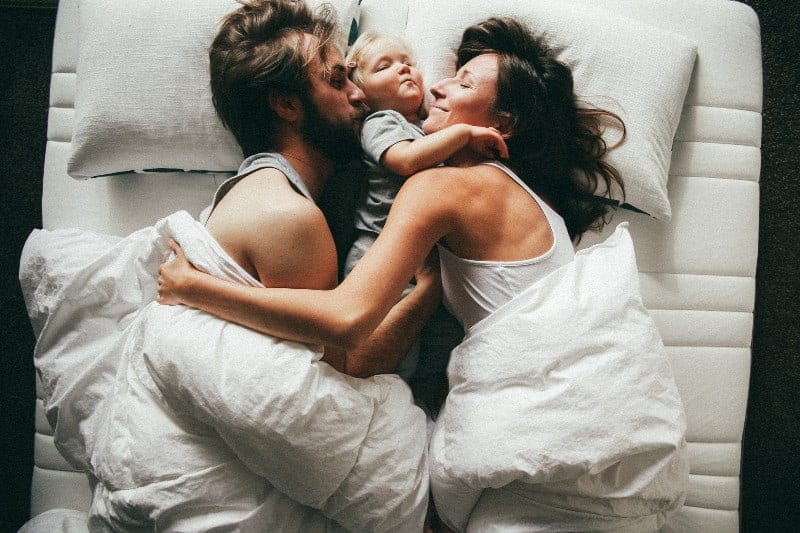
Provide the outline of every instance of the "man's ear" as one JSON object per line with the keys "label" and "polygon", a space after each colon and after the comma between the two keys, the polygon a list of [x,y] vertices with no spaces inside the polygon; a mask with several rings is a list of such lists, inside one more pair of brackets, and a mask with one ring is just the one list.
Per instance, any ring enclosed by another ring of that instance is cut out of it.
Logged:
{"label": "man's ear", "polygon": [[281,93],[274,91],[269,94],[269,105],[281,119],[289,123],[296,123],[301,119],[303,111],[302,103],[300,99],[297,95]]}

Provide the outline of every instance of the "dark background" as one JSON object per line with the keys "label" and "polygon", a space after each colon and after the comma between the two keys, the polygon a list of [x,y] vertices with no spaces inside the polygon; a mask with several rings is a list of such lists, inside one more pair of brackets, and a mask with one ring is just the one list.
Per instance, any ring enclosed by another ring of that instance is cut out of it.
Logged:
{"label": "dark background", "polygon": [[[797,425],[800,418],[800,350],[799,342],[800,297],[800,224],[796,207],[800,192],[800,96],[800,16],[793,2],[747,0],[760,17],[764,66],[764,96],[759,247],[751,385],[744,439],[742,475],[742,530],[747,532],[800,531],[800,432]],[[27,233],[41,225],[41,178],[43,171],[51,58],[55,9],[46,7],[54,1],[0,2],[0,179],[2,183],[2,244],[0,330],[0,421],[2,464],[0,486],[0,531],[14,531],[27,520],[33,448],[34,374],[31,356],[34,342],[17,283],[18,258]]]}

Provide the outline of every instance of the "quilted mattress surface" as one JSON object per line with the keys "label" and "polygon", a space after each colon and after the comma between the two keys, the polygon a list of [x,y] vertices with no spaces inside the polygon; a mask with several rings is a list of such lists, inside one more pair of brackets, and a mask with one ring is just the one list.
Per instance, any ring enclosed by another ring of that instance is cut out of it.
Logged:
{"label": "quilted mattress surface", "polygon": [[[655,319],[667,349],[687,413],[691,469],[689,490],[684,507],[664,530],[675,531],[739,531],[739,481],[742,439],[750,366],[758,227],[762,89],[759,25],[755,13],[746,5],[727,0],[644,2],[636,0],[570,0],[604,7],[687,36],[697,43],[697,61],[673,148],[669,184],[672,219],[665,223],[631,212],[617,212],[613,222],[628,220],[636,248],[644,301]],[[123,236],[177,210],[185,208],[197,216],[226,175],[140,175],[118,179],[73,180],[66,173],[72,130],[77,38],[76,0],[60,1],[54,48],[43,197],[44,228],[79,227]],[[72,470],[55,449],[40,399],[37,404],[32,503],[33,516],[55,507],[84,510],[88,507],[89,491],[85,476]],[[402,31],[406,22],[405,2],[361,1],[361,28]],[[589,245],[606,237],[588,235],[581,246]]]}

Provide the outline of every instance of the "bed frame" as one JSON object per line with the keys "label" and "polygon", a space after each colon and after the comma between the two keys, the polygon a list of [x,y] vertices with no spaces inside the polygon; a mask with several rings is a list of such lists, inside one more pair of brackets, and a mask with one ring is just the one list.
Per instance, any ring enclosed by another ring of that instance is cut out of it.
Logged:
{"label": "bed frame", "polygon": [[[633,212],[617,212],[614,222],[628,220],[637,250],[644,300],[659,325],[687,412],[691,475],[685,506],[663,530],[670,531],[739,531],[740,468],[743,431],[749,380],[758,235],[762,87],[759,24],[755,13],[743,3],[725,0],[672,0],[658,3],[633,0],[586,1],[596,6],[607,6],[690,37],[698,44],[697,61],[673,148],[669,185],[672,219],[663,223]],[[77,227],[123,236],[181,208],[197,215],[206,205],[224,176],[159,176],[139,175],[121,180],[102,178],[78,182],[66,175],[72,129],[78,37],[75,0],[63,0],[59,3],[54,48],[43,194],[43,224],[46,229]],[[53,445],[52,434],[39,398],[37,405],[31,512],[33,516],[53,508],[87,509],[90,496],[87,480],[64,461]],[[403,30],[407,13],[406,1],[362,0],[360,29]],[[583,246],[601,240],[604,236],[588,236]]]}

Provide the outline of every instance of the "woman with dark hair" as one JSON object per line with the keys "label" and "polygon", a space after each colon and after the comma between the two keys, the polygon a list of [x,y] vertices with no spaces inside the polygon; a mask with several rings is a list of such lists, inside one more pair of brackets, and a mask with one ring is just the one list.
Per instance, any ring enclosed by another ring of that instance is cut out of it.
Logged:
{"label": "woman with dark hair", "polygon": [[[447,266],[458,262],[482,269],[481,280],[493,293],[471,302],[459,301],[470,310],[454,309],[466,328],[515,295],[518,290],[572,259],[574,243],[586,229],[603,227],[609,206],[593,197],[599,182],[601,191],[623,183],[615,169],[601,159],[606,151],[599,124],[602,118],[620,119],[607,111],[579,109],[575,101],[571,71],[555,59],[547,46],[514,20],[493,18],[467,29],[458,52],[457,74],[432,86],[433,102],[422,128],[429,134],[457,122],[496,128],[505,139],[510,155],[505,163],[489,160],[467,147],[452,156],[446,165],[414,174],[401,189],[380,239],[342,284],[330,292],[273,288],[247,289],[228,284],[192,268],[177,248],[178,260],[162,265],[160,303],[189,305],[269,334],[292,340],[348,347],[354,346],[378,324],[437,243],[444,259],[445,301],[452,286]],[[501,284],[491,278],[498,273],[488,265],[502,266]]]}
{"label": "woman with dark hair", "polygon": [[507,139],[510,157],[507,163],[537,194],[551,204],[564,219],[571,237],[577,240],[586,229],[600,229],[604,224],[607,207],[598,202],[595,193],[601,183],[600,191],[608,191],[614,184],[624,191],[623,183],[617,171],[602,159],[608,148],[601,136],[600,123],[604,120],[616,121],[624,129],[624,123],[617,115],[603,110],[578,107],[573,91],[572,73],[566,65],[555,59],[542,41],[534,38],[526,28],[512,20],[494,18],[466,29],[457,53],[457,64],[459,68],[481,54],[496,53],[498,58],[497,96],[493,104],[493,111],[508,122],[510,134]]}
{"label": "woman with dark hair", "polygon": [[[454,154],[444,166],[421,171],[408,179],[398,193],[382,233],[345,280],[335,289],[327,291],[244,287],[222,281],[193,268],[175,243],[176,259],[161,266],[158,302],[195,307],[270,335],[303,342],[353,348],[379,324],[433,249],[438,250],[444,302],[469,334],[475,325],[501,314],[520,295],[576,260],[574,244],[586,230],[604,226],[609,207],[595,196],[623,186],[619,173],[602,159],[608,148],[601,136],[604,120],[623,122],[614,113],[577,106],[570,68],[556,60],[546,45],[515,20],[495,17],[466,29],[457,53],[457,73],[430,88],[434,99],[422,129],[429,134],[458,123],[495,128],[507,142],[508,161],[489,160],[468,146]],[[522,484],[482,485],[468,474],[461,476],[448,466],[452,443],[448,441],[450,396],[437,422],[430,447],[431,483],[437,510],[449,527],[464,529],[485,490],[491,525],[505,531],[613,529],[644,526],[642,520],[673,510],[682,502],[685,473],[680,403],[669,373],[664,375],[658,353],[647,361],[657,361],[633,378],[635,394],[649,399],[651,386],[667,415],[662,418],[647,407],[636,420],[649,420],[661,440],[654,443],[638,434],[634,440],[616,433],[600,443],[604,456],[594,453],[596,428],[607,424],[617,430],[617,421],[592,419],[568,435],[579,442],[577,463],[559,463],[557,458],[545,457],[539,462],[549,469],[547,476],[523,471]],[[507,348],[489,355],[512,360],[484,363],[489,374],[494,367],[514,365],[522,346],[512,332],[496,331]],[[485,441],[501,443],[510,436],[492,432],[492,413],[472,425],[488,435]],[[537,330],[528,326],[523,344],[550,335],[550,331]],[[612,396],[620,385],[613,370],[603,378]],[[568,395],[557,399],[563,412],[569,412],[575,400]],[[488,489],[507,485],[517,491],[499,496]],[[593,391],[582,389],[580,403],[595,402]],[[466,341],[452,354],[451,365],[464,355]],[[497,416],[503,418],[515,405],[497,405]],[[542,372],[543,380],[559,370],[560,361]],[[489,457],[497,454],[495,449],[479,449],[474,455]],[[511,449],[511,462],[530,451]],[[510,387],[528,387],[526,374]],[[524,430],[531,419],[511,420]],[[555,448],[562,446],[556,430]],[[563,377],[555,387],[564,391]],[[647,379],[652,367],[655,384]],[[651,347],[661,342],[656,333]]]}

